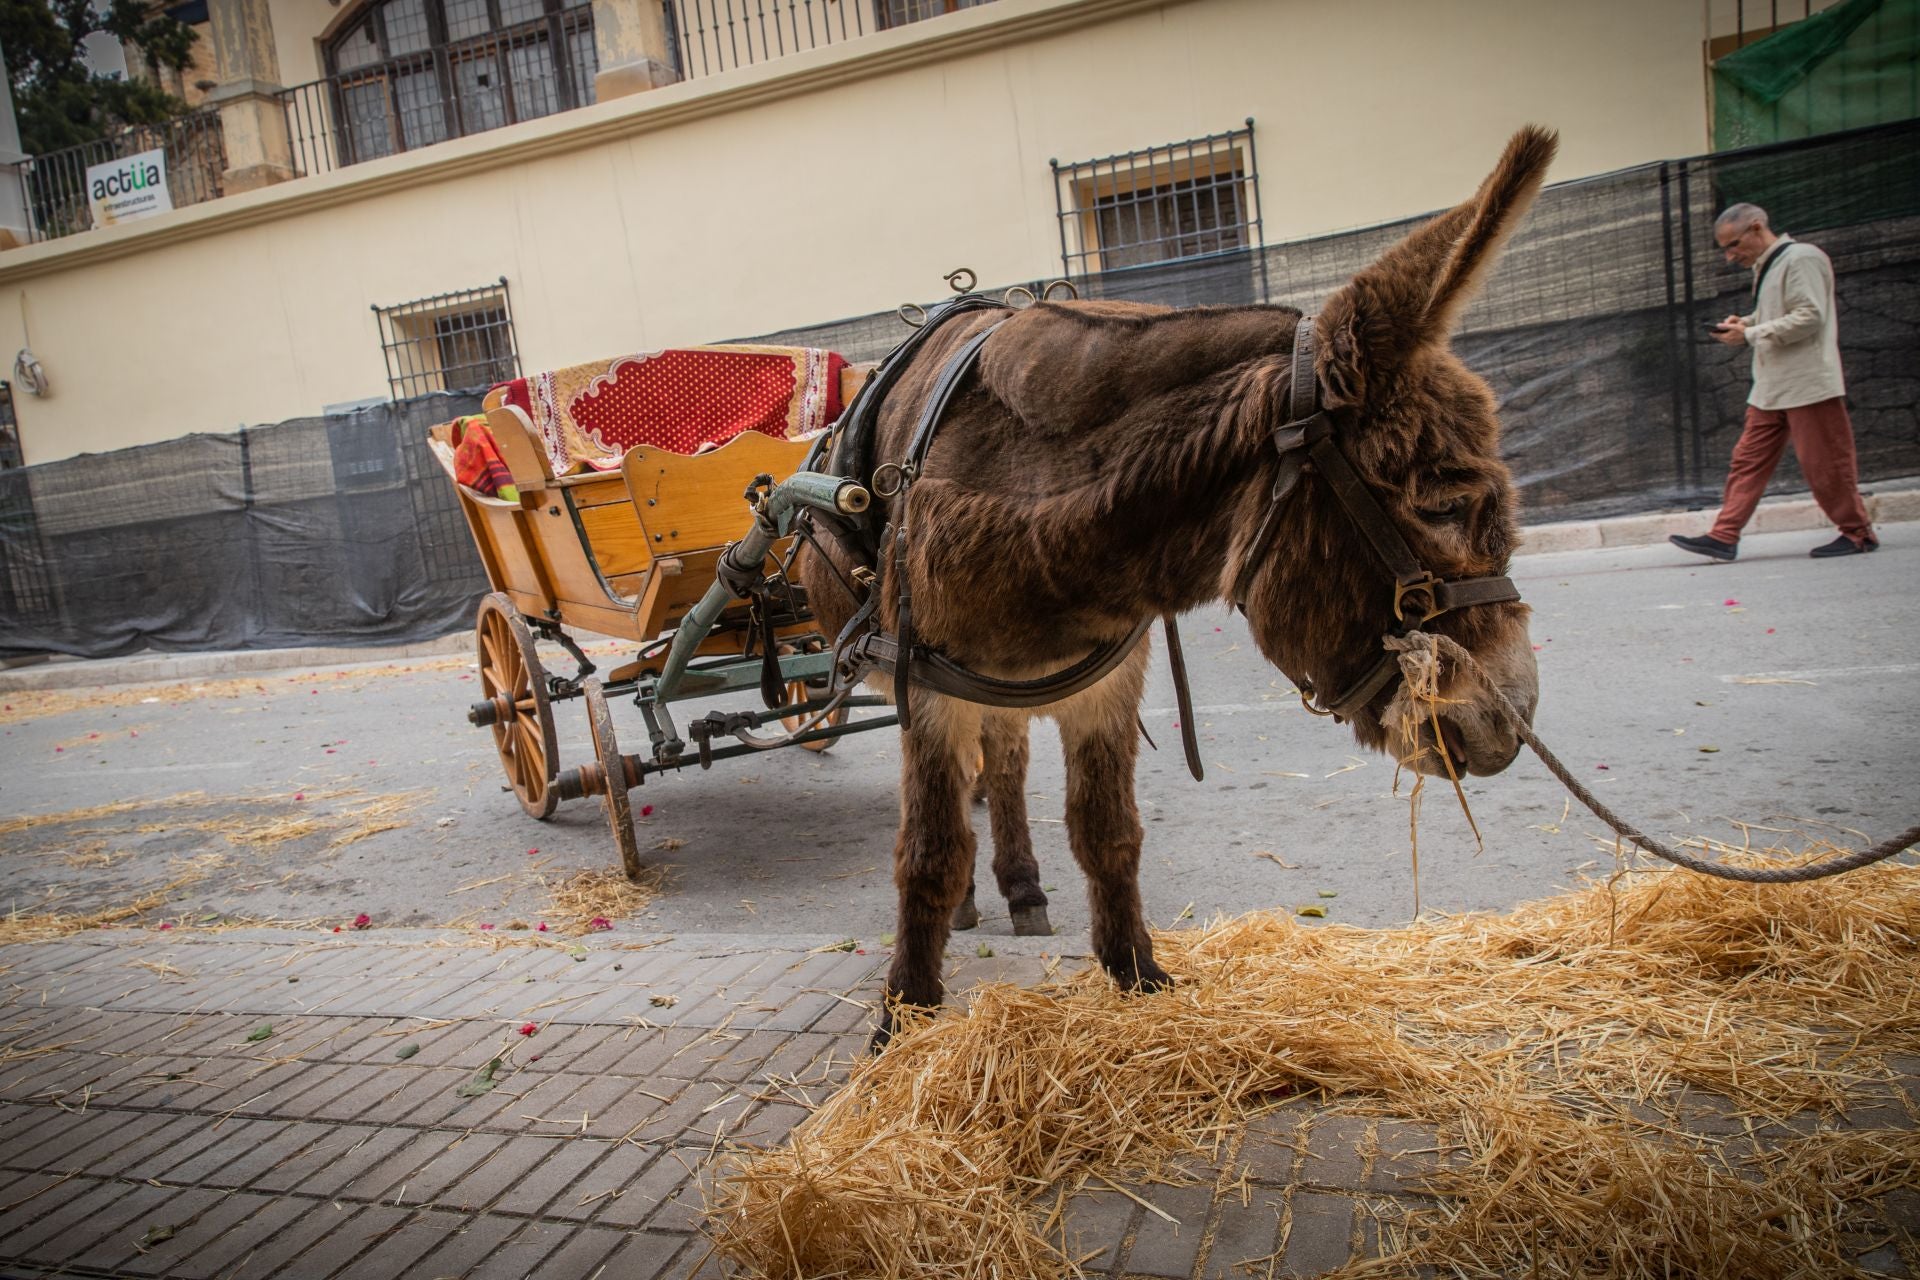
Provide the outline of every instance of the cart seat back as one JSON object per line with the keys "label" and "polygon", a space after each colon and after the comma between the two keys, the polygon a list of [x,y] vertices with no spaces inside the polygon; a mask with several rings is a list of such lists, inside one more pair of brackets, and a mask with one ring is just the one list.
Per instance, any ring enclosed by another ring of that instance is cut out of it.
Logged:
{"label": "cart seat back", "polygon": [[844,358],[822,349],[729,345],[638,353],[530,375],[500,385],[488,396],[488,404],[518,409],[543,457],[543,471],[558,478],[586,470],[615,471],[628,450],[640,445],[689,456],[724,444],[749,431],[780,439],[796,439],[821,430],[839,417]]}

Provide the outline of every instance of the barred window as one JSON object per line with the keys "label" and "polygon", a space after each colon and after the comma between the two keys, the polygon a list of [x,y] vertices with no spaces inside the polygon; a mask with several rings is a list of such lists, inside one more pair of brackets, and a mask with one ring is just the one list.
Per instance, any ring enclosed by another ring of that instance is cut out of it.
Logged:
{"label": "barred window", "polygon": [[457,291],[386,307],[376,305],[391,392],[395,401],[439,391],[479,391],[519,376],[519,365],[513,330],[507,281],[503,275],[495,285]]}
{"label": "barred window", "polygon": [[326,53],[336,115],[340,122],[341,164],[350,164],[594,103],[597,62],[590,0],[379,0],[329,42]]}
{"label": "barred window", "polygon": [[1242,129],[1065,165],[1052,160],[1064,269],[1072,276],[1256,247],[1262,244],[1252,118]]}

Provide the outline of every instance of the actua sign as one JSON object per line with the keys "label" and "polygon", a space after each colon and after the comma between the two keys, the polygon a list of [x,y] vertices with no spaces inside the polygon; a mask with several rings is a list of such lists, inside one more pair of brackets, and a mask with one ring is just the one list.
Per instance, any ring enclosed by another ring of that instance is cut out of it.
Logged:
{"label": "actua sign", "polygon": [[155,149],[87,168],[85,178],[95,227],[102,227],[173,210],[166,180],[166,157],[163,149]]}

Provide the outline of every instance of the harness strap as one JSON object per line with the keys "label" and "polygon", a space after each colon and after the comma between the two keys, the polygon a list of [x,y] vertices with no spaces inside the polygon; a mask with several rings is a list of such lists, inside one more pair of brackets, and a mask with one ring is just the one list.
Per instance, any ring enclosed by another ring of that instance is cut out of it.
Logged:
{"label": "harness strap", "polygon": [[961,346],[947,362],[928,397],[902,463],[893,464],[898,473],[898,507],[894,513],[891,555],[896,592],[895,628],[898,642],[895,699],[897,717],[903,733],[911,728],[912,665],[915,657],[911,583],[907,562],[908,535],[911,488],[931,447],[933,434],[965,378],[972,372],[987,339],[1004,323],[1004,319],[987,326]]}
{"label": "harness strap", "polygon": [[[1032,708],[1059,701],[1098,682],[1112,671],[1138,644],[1153,620],[1149,618],[1138,623],[1125,637],[1100,645],[1077,662],[1050,675],[1031,680],[1010,680],[984,675],[964,668],[937,650],[919,646],[912,665],[912,677],[921,686],[967,702],[1011,708]],[[899,701],[900,644],[896,637],[874,630],[854,642],[851,656],[895,675],[895,699]]]}
{"label": "harness strap", "polygon": [[1191,775],[1196,781],[1204,781],[1204,769],[1199,752],[1191,698],[1182,646],[1174,615],[1166,614],[1162,618],[1170,666],[1180,718],[1179,724],[1186,761]]}

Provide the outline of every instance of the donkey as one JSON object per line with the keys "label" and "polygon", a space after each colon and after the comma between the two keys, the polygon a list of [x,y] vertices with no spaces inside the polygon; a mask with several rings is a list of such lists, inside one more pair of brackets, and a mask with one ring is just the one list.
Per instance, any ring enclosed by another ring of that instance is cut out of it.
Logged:
{"label": "donkey", "polygon": [[[1327,468],[1307,462],[1282,500],[1274,431],[1290,421],[1297,310],[1271,306],[1183,309],[1093,301],[1036,304],[1005,319],[950,405],[912,489],[905,563],[917,640],[972,670],[1008,679],[1036,679],[1131,634],[1142,621],[1224,599],[1240,604],[1260,651],[1305,690],[1362,690],[1340,707],[1359,742],[1425,772],[1499,773],[1520,745],[1477,680],[1443,670],[1439,732],[1394,680],[1371,692],[1363,683],[1395,623],[1397,597],[1372,544],[1341,504]],[[1532,126],[1517,133],[1474,197],[1415,230],[1333,295],[1312,322],[1312,369],[1341,450],[1407,545],[1438,578],[1502,575],[1516,541],[1515,501],[1490,389],[1450,349],[1451,330],[1542,185],[1557,135]],[[1169,984],[1145,928],[1137,880],[1143,833],[1134,794],[1138,718],[1149,648],[1143,639],[1099,682],[1035,712],[985,706],[915,687],[902,746],[901,818],[894,853],[899,938],[875,1045],[887,1042],[895,1002],[934,1007],[943,999],[941,963],[952,923],[968,924],[975,847],[967,804],[982,743],[995,831],[1000,885],[1015,910],[1046,906],[1025,830],[1026,717],[1043,713],[1058,722],[1067,764],[1066,826],[1072,852],[1088,881],[1093,951],[1123,989],[1158,990]],[[1427,624],[1462,644],[1530,720],[1538,692],[1526,608],[1509,597],[1460,607]],[[923,404],[952,352],[1006,313],[961,315],[928,339],[879,412],[875,459],[903,458]],[[853,614],[853,603],[816,554],[795,565],[831,635]],[[901,573],[888,569],[877,614],[894,630]]]}

